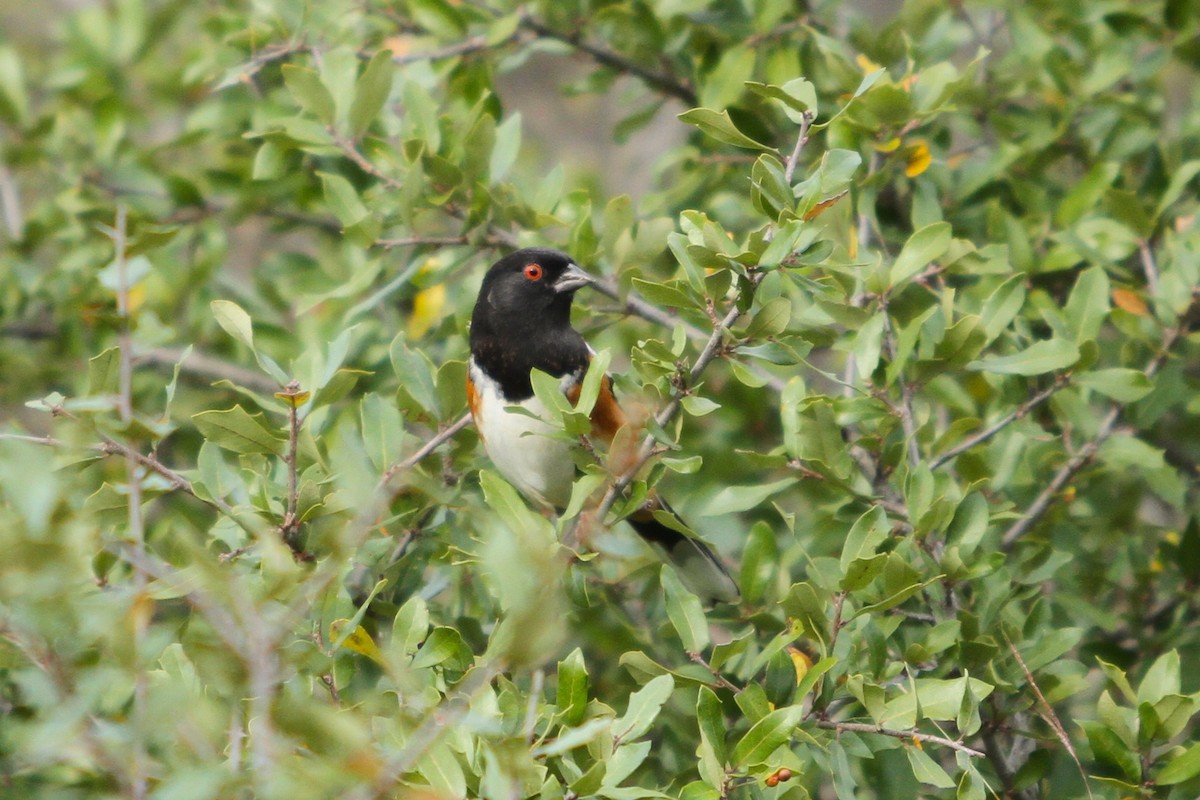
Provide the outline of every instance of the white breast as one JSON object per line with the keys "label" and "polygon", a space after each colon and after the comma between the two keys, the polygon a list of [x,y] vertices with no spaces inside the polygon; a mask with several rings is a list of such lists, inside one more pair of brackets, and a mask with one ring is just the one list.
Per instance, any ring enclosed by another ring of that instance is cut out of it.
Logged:
{"label": "white breast", "polygon": [[[507,403],[500,394],[497,385],[472,362],[470,366],[471,377],[479,396],[479,413],[477,422],[487,453],[497,470],[527,497],[547,509],[563,509],[569,501],[576,469],[571,456],[571,443],[553,437],[557,430],[543,420],[548,416],[545,407],[536,396],[519,403]],[[519,406],[536,416],[507,411],[509,406]]]}

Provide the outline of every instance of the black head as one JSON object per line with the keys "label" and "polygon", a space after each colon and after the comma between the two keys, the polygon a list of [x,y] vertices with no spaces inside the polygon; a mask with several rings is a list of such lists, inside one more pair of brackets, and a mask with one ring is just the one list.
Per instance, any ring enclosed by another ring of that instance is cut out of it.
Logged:
{"label": "black head", "polygon": [[575,291],[591,282],[591,278],[563,252],[545,248],[526,248],[505,256],[491,267],[483,280],[472,317],[470,336],[472,355],[489,374],[506,385],[506,394],[524,396],[531,392],[528,375],[531,368],[535,368],[557,375],[564,375],[586,367],[589,352],[582,338],[570,325],[570,310]]}
{"label": "black head", "polygon": [[490,268],[483,281],[473,316],[473,326],[483,313],[493,325],[501,328],[520,323],[534,316],[544,321],[549,317],[561,324],[569,323],[569,313],[574,292],[592,280],[567,255],[558,251],[544,248],[526,248],[508,255],[498,261]]}

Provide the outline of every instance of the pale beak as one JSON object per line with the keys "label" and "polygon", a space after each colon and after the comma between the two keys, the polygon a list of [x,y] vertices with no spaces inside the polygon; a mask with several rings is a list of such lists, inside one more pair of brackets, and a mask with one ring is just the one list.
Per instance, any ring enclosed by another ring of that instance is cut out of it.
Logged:
{"label": "pale beak", "polygon": [[593,277],[581,269],[578,265],[571,263],[558,279],[553,284],[553,288],[556,293],[564,293],[574,291],[584,286],[592,284],[594,281]]}

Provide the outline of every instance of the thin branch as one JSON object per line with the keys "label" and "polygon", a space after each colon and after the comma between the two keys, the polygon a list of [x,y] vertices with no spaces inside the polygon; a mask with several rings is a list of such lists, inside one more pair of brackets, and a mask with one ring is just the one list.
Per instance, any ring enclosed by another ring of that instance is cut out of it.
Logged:
{"label": "thin branch", "polygon": [[1147,283],[1147,287],[1152,298],[1156,298],[1158,294],[1159,275],[1156,261],[1148,239],[1143,238],[1138,240],[1138,246],[1140,258]]}
{"label": "thin branch", "polygon": [[231,86],[250,83],[250,79],[269,63],[286,58],[294,53],[309,49],[307,45],[301,42],[268,47],[242,64],[239,72],[232,72],[213,88],[218,91]]}
{"label": "thin branch", "polygon": [[792,152],[788,158],[785,167],[785,182],[790,186],[800,159],[803,149],[809,140],[809,131],[814,115],[808,111],[804,111],[801,116],[800,129]]}
{"label": "thin branch", "polygon": [[138,359],[152,365],[174,368],[177,364],[183,373],[216,380],[227,380],[235,384],[262,392],[273,392],[278,390],[278,383],[261,373],[201,352],[193,351],[185,355],[185,350],[178,348],[158,347],[139,354]]}
{"label": "thin branch", "polygon": [[545,25],[527,13],[521,20],[521,25],[543,38],[547,38],[562,42],[589,56],[601,65],[638,78],[653,89],[665,95],[677,98],[690,106],[696,106],[700,101],[692,88],[671,75],[653,71],[636,63],[621,55],[587,42],[580,33],[567,33],[555,30]]}
{"label": "thin branch", "polygon": [[[119,363],[117,410],[121,423],[127,427],[133,420],[132,377],[133,372],[130,309],[130,282],[126,255],[128,211],[124,203],[118,205],[115,224],[110,232],[114,246],[117,281],[116,300],[120,322],[118,331]],[[147,721],[148,680],[139,658],[135,658],[134,688],[132,721],[135,731],[133,737],[133,761],[130,772],[131,795],[134,800],[142,800],[148,793],[147,754],[144,735]],[[128,536],[136,553],[145,553],[145,531],[142,510],[143,488],[138,459],[126,452],[125,459],[128,495],[127,508]],[[149,619],[147,615],[134,614],[134,651],[140,653],[146,637]],[[134,586],[138,602],[144,598],[149,578],[143,570],[134,566]]]}
{"label": "thin branch", "polygon": [[298,408],[305,400],[307,393],[301,392],[299,381],[291,380],[282,392],[277,392],[276,396],[284,400],[288,406],[288,419],[289,441],[284,460],[287,467],[288,486],[284,519],[280,527],[280,532],[286,544],[298,555],[302,553],[297,538],[299,530],[298,503],[298,440],[301,423]]}
{"label": "thin branch", "polygon": [[374,242],[375,245],[386,249],[401,247],[429,245],[434,246],[442,245],[449,246],[465,244],[470,240],[465,236],[411,236],[387,239],[379,239]]}
{"label": "thin branch", "polygon": [[380,480],[379,487],[381,488],[387,485],[395,475],[407,470],[423,459],[470,424],[473,420],[469,411],[448,427],[442,430],[411,455],[402,461],[398,462],[387,469]]}
{"label": "thin branch", "polygon": [[[1113,405],[1102,420],[1094,437],[1083,445],[1058,471],[1021,517],[1006,530],[1001,539],[1001,549],[1007,551],[1041,519],[1053,504],[1059,494],[1074,477],[1094,456],[1100,446],[1112,435],[1123,406]],[[1179,323],[1164,335],[1159,351],[1142,372],[1148,378],[1152,378],[1165,363],[1171,349],[1179,338],[1183,336],[1187,327],[1189,314],[1185,311]]]}
{"label": "thin branch", "polygon": [[13,441],[22,442],[44,446],[57,447],[63,444],[61,441],[50,436],[39,436],[9,433],[0,433],[0,441]]}
{"label": "thin branch", "polygon": [[816,720],[816,726],[823,729],[836,731],[840,733],[844,731],[888,736],[894,738],[941,745],[977,758],[985,758],[986,754],[961,742],[941,736],[925,733],[915,730],[901,730],[878,727],[868,723],[843,722],[828,720]]}
{"label": "thin branch", "polygon": [[343,136],[334,134],[332,130],[330,132],[338,149],[349,159],[364,172],[382,182],[391,188],[399,190],[404,189],[404,182],[384,172],[362,153],[358,149],[353,140]]}
{"label": "thin branch", "polygon": [[14,179],[5,162],[0,159],[0,209],[3,213],[3,219],[9,239],[18,240],[23,236],[23,214],[19,192]]}
{"label": "thin branch", "polygon": [[1053,385],[1039,392],[1024,403],[1003,416],[989,427],[969,437],[930,461],[930,469],[936,469],[963,453],[989,440],[1009,425],[1025,417],[1032,410],[1048,400],[1060,389],[1068,384],[1069,378],[1065,374],[1059,376]]}
{"label": "thin branch", "polygon": [[459,693],[453,698],[449,697],[429,712],[425,719],[406,739],[404,748],[392,758],[379,770],[373,783],[372,797],[391,797],[401,776],[413,770],[418,762],[438,740],[457,725],[466,716],[475,697],[505,670],[501,663],[492,661],[478,666],[460,685]]}
{"label": "thin branch", "polygon": [[1001,539],[1001,549],[1006,552],[1042,518],[1056,500],[1058,495],[1083,467],[1092,459],[1099,448],[1111,434],[1121,410],[1114,405],[1102,420],[1095,436],[1078,449],[1074,455],[1062,466],[1043,490],[1017,521],[1006,530]]}
{"label": "thin branch", "polygon": [[[735,300],[725,316],[716,325],[706,344],[689,371],[685,379],[675,390],[671,399],[653,419],[657,427],[664,428],[681,408],[682,399],[707,367],[721,352],[724,335],[741,314]],[[618,499],[644,465],[652,458],[655,452],[656,439],[653,434],[647,434],[643,439],[637,455],[627,468],[612,481],[595,512],[596,518],[602,521]],[[758,273],[751,280],[755,286],[760,281],[763,273]]]}
{"label": "thin branch", "polygon": [[394,55],[391,61],[398,65],[402,65],[425,61],[435,61],[467,55],[487,49],[499,47],[517,38],[519,32],[514,32],[507,37],[497,42],[489,42],[487,37],[482,35],[470,37],[460,42],[424,52]]}
{"label": "thin branch", "polygon": [[734,684],[714,669],[701,653],[689,651],[687,654],[692,661],[706,669],[713,677],[715,685],[728,690],[736,694],[743,689]]}
{"label": "thin branch", "polygon": [[1011,653],[1023,672],[1038,701],[1043,719],[1047,722],[1076,765],[1087,792],[1089,798],[1093,798],[1088,776],[1066,731],[1057,714],[1042,692],[1033,675],[1017,648],[1008,635],[1004,633],[1004,639]]}

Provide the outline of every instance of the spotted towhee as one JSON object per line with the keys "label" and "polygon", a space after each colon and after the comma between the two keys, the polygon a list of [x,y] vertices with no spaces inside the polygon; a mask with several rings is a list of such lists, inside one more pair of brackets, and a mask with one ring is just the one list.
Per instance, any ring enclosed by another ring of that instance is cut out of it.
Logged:
{"label": "spotted towhee", "polygon": [[[551,249],[529,248],[512,253],[496,262],[485,275],[473,313],[470,331],[471,356],[467,389],[470,410],[487,452],[499,472],[533,502],[547,510],[562,510],[569,502],[576,470],[569,441],[553,436],[555,430],[545,421],[546,409],[534,394],[530,374],[533,368],[559,378],[562,389],[574,403],[593,352],[569,320],[574,293],[593,279],[566,255]],[[685,584],[707,602],[732,602],[739,598],[738,587],[714,553],[703,542],[679,533],[653,518],[656,508],[675,513],[654,494],[648,503],[627,519],[634,529],[675,566]],[[609,443],[627,419],[612,393],[611,379],[606,376],[591,414],[592,436]],[[524,409],[528,414],[510,410],[511,405]]]}

